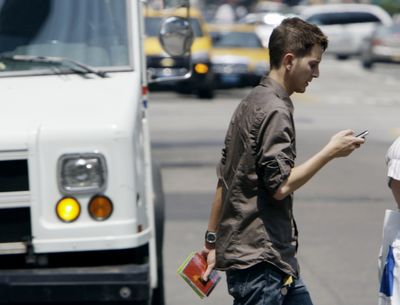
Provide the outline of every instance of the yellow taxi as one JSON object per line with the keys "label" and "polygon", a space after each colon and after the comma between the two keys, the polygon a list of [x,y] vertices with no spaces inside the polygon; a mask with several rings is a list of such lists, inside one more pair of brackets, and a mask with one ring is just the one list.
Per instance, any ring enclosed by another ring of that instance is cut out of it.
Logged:
{"label": "yellow taxi", "polygon": [[[172,16],[186,17],[186,9],[172,10],[157,10],[147,9],[145,13],[145,31],[146,35],[145,44],[145,52],[147,59],[147,65],[150,73],[156,77],[169,76],[180,76],[185,75],[190,68],[193,71],[191,77],[185,80],[173,81],[150,85],[150,90],[155,90],[160,87],[169,87],[178,92],[195,94],[200,98],[214,98],[214,78],[213,71],[211,67],[211,54],[212,40],[205,28],[205,23],[200,11],[191,7],[189,20],[193,30],[194,36],[194,40],[191,49],[191,57],[186,56],[178,57],[171,57],[164,52],[158,38],[162,20],[167,17]],[[188,68],[182,68],[183,66]]]}
{"label": "yellow taxi", "polygon": [[263,46],[261,40],[256,34],[254,25],[244,24],[208,24],[207,28],[212,38],[213,43],[212,56],[212,63],[217,85],[221,88],[237,87],[254,86],[258,84],[261,78],[269,72],[269,54],[268,49]]}

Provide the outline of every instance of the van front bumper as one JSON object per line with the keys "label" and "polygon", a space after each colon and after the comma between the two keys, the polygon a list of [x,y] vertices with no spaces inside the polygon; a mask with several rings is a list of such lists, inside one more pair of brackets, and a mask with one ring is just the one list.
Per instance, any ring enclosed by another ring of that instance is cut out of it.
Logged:
{"label": "van front bumper", "polygon": [[0,272],[0,304],[27,303],[56,303],[60,302],[65,303],[104,302],[128,302],[131,304],[148,304],[151,296],[150,289],[149,266],[148,264],[139,265],[133,264],[128,265],[68,268],[2,270]]}

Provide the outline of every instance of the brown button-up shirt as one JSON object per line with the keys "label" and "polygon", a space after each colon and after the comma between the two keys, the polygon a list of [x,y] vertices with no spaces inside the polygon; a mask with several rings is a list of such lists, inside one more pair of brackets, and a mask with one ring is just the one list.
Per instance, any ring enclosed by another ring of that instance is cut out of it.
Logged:
{"label": "brown button-up shirt", "polygon": [[218,177],[223,181],[222,204],[222,213],[217,232],[216,255],[216,268],[222,270],[246,268],[260,262],[267,262],[274,265],[286,273],[294,276],[298,276],[298,264],[295,256],[297,249],[297,231],[292,211],[292,194],[279,201],[272,197],[283,181],[287,179],[293,167],[296,155],[295,138],[295,131],[293,117],[293,105],[286,91],[277,82],[266,76],[238,106],[232,117],[225,140],[225,145],[222,151],[222,157],[217,170]]}

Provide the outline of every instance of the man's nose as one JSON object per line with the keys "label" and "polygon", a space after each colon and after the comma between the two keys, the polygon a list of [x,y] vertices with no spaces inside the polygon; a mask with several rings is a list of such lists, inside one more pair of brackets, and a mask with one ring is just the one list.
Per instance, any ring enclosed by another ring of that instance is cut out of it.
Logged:
{"label": "man's nose", "polygon": [[314,78],[318,78],[320,73],[319,70],[319,68],[315,68],[312,75]]}

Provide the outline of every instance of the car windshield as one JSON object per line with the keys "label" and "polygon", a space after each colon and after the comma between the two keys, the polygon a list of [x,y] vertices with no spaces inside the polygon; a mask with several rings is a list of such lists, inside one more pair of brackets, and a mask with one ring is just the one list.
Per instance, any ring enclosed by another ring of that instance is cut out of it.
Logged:
{"label": "car windshield", "polygon": [[213,32],[211,35],[213,39],[213,46],[219,48],[261,48],[263,47],[260,40],[256,34],[249,32],[223,32],[219,33]]}
{"label": "car windshield", "polygon": [[[145,31],[147,36],[150,37],[156,37],[159,35],[163,18],[159,17],[146,17],[145,22]],[[190,23],[195,37],[201,37],[203,36],[203,32],[202,32],[199,20],[195,18],[190,18]]]}
{"label": "car windshield", "polygon": [[316,14],[306,19],[308,22],[319,25],[335,25],[342,24],[361,23],[365,23],[372,22],[379,23],[382,21],[378,17],[373,14],[366,12],[339,12],[335,13],[324,13]]}
{"label": "car windshield", "polygon": [[[65,58],[89,66],[100,68],[120,67],[129,65],[128,36],[126,12],[126,0],[33,0],[0,0],[0,72],[6,72],[48,69],[49,62],[34,60],[12,60],[11,56],[17,55]],[[7,58],[7,62],[1,59]]]}

